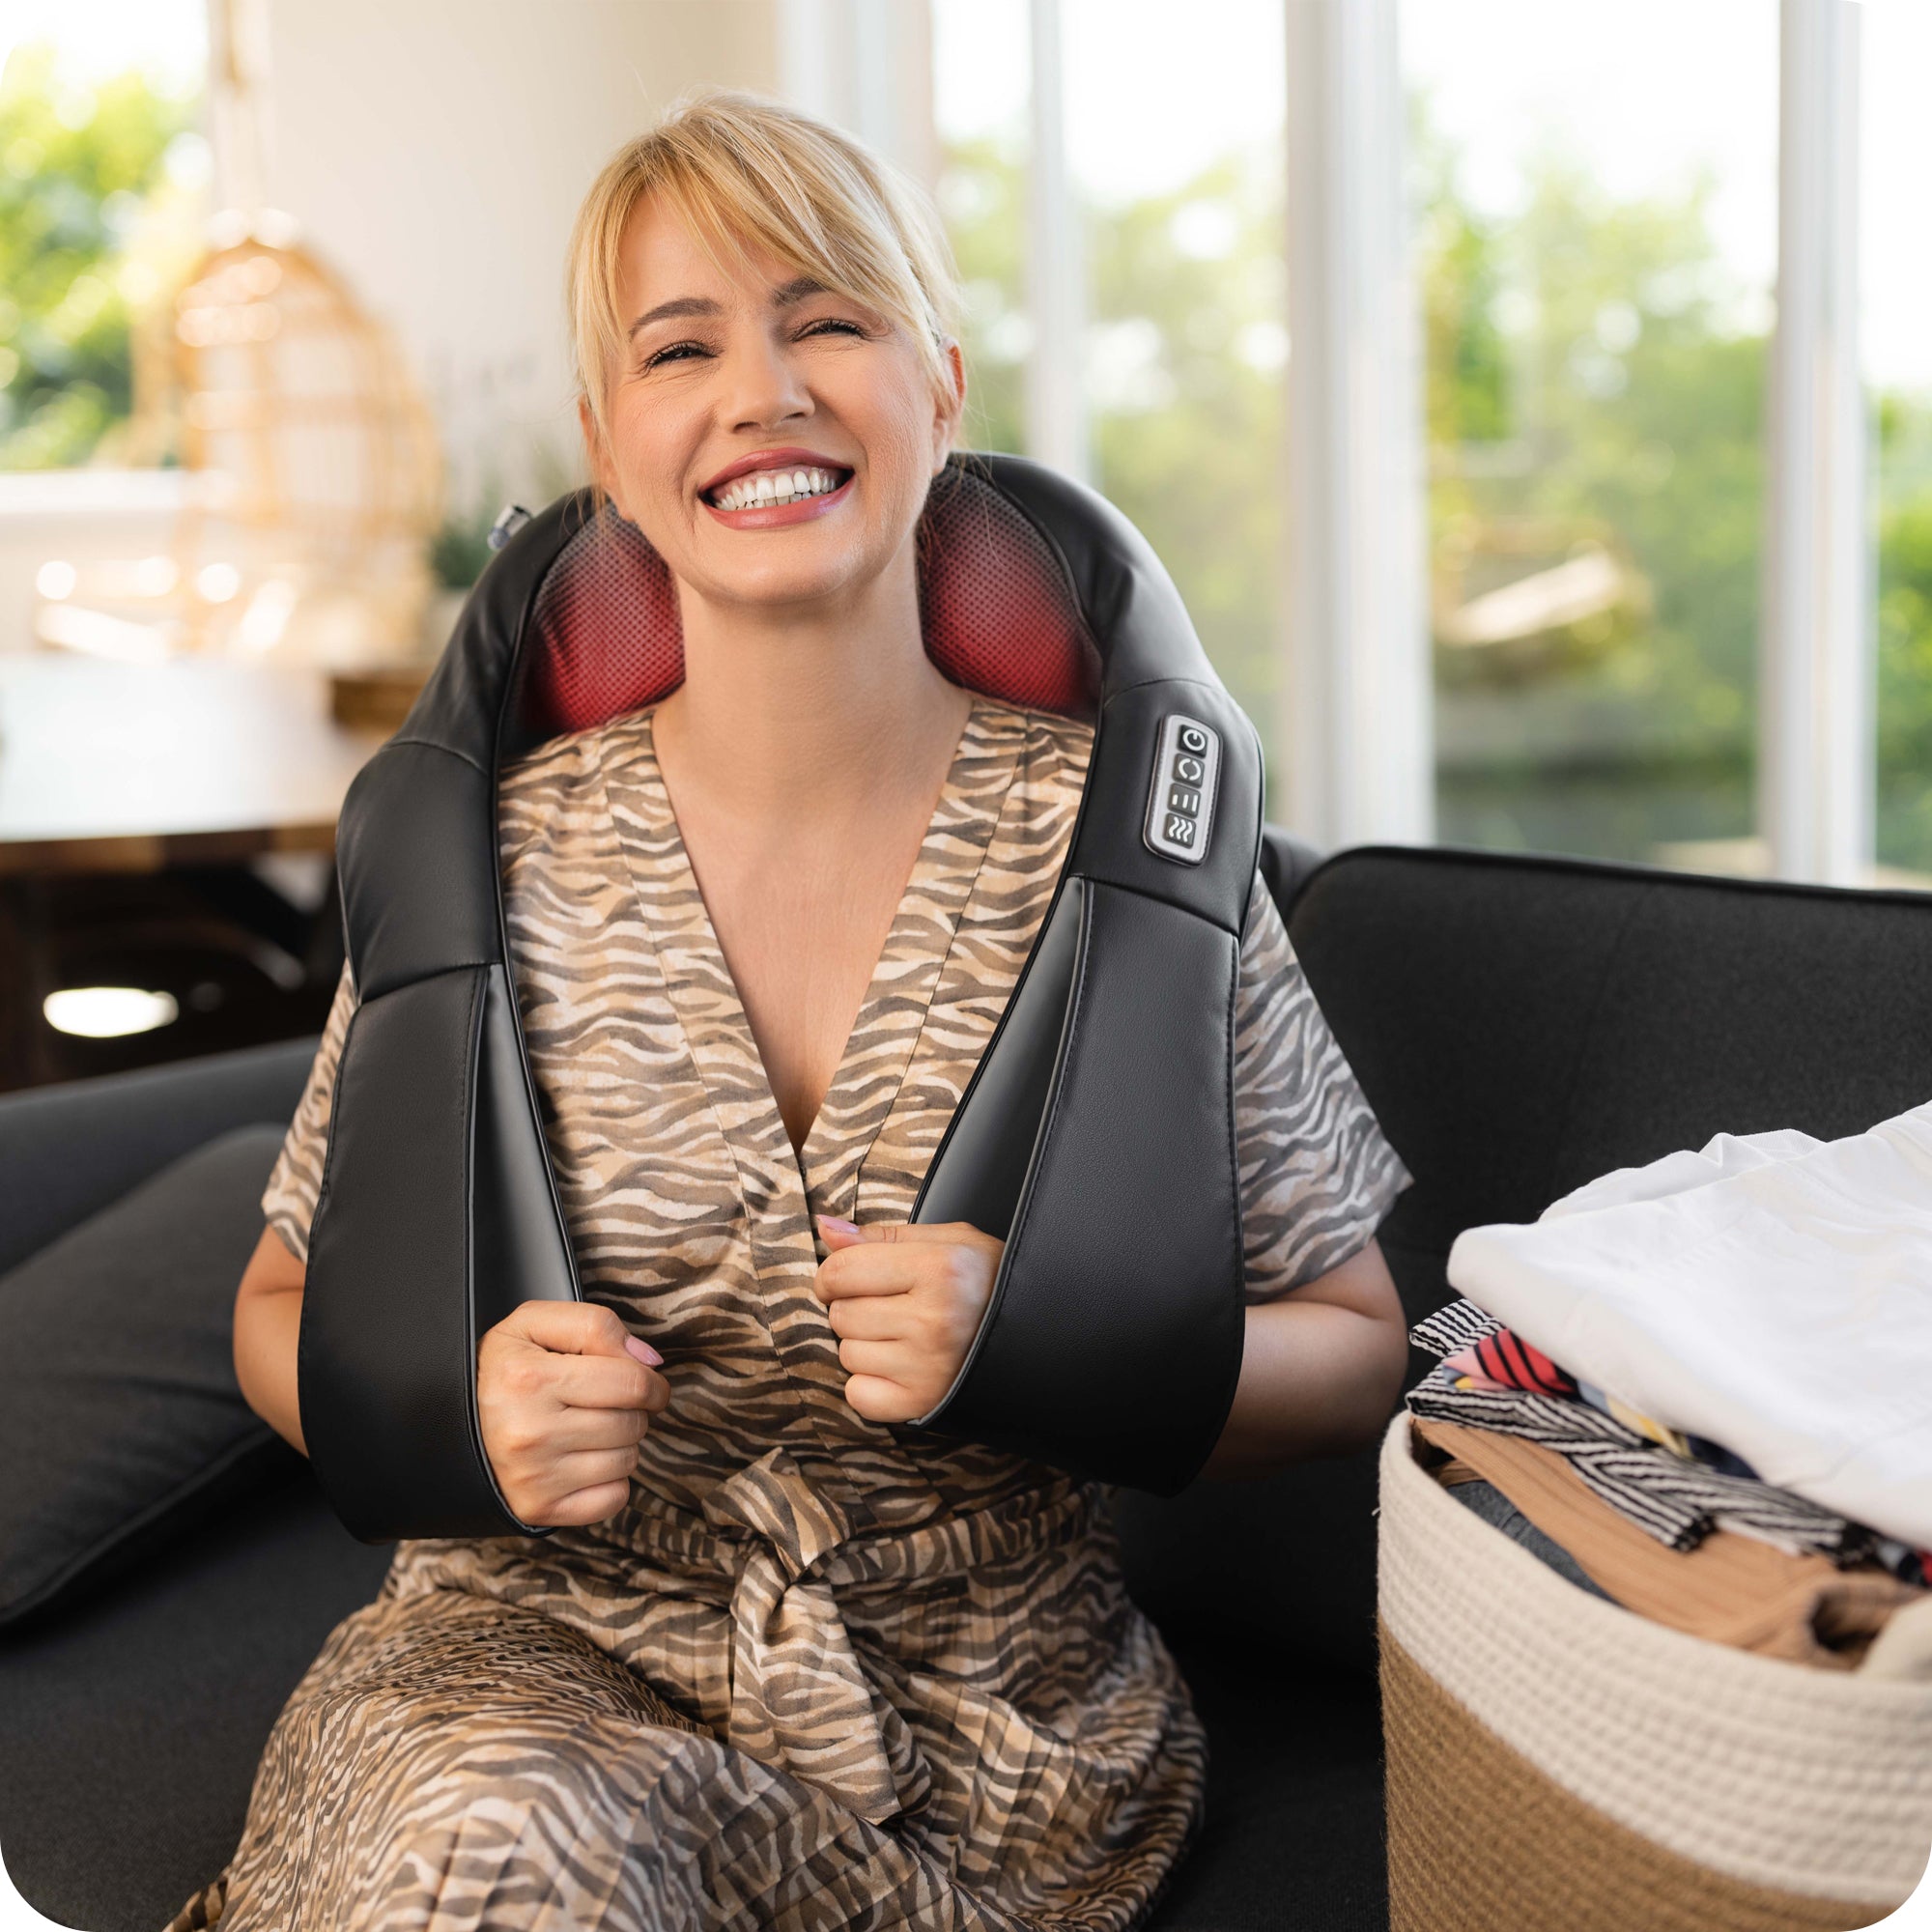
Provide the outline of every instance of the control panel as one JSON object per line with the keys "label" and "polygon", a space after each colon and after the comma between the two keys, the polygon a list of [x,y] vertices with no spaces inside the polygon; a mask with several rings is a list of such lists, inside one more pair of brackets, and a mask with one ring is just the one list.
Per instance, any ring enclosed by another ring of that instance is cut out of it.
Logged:
{"label": "control panel", "polygon": [[1145,844],[1156,854],[1182,864],[1198,865],[1207,857],[1221,760],[1221,737],[1212,727],[1178,713],[1164,719],[1158,739],[1144,834]]}

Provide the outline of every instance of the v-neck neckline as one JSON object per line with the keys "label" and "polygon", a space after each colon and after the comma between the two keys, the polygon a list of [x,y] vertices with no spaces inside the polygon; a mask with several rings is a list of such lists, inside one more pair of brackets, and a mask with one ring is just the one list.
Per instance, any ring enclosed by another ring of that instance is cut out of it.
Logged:
{"label": "v-neck neckline", "polygon": [[976,694],[833,1074],[801,1147],[793,1150],[742,998],[696,876],[655,749],[652,714],[645,714],[621,773],[606,767],[606,789],[623,792],[627,810],[612,796],[613,815],[660,954],[667,988],[696,1069],[727,1140],[741,1155],[753,1153],[769,1178],[775,1162],[794,1176],[808,1205],[842,1197],[888,1114],[909,1065],[928,1007],[1018,763],[1025,716]]}

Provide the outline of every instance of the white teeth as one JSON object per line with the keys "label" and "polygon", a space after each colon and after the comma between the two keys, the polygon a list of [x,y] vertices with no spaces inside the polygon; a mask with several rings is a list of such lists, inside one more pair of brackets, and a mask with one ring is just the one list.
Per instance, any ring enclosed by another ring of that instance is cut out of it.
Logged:
{"label": "white teeth", "polygon": [[762,471],[735,478],[713,492],[713,500],[720,509],[730,511],[776,503],[785,503],[831,493],[838,485],[833,472],[814,467],[788,470]]}

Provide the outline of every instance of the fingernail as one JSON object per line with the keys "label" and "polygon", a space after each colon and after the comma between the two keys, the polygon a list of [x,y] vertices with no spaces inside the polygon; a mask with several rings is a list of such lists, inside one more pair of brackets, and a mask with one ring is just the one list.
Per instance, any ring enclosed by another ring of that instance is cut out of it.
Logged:
{"label": "fingernail", "polygon": [[860,1232],[856,1223],[843,1218],[820,1215],[817,1220],[821,1231],[854,1235]]}
{"label": "fingernail", "polygon": [[664,1359],[660,1353],[648,1344],[634,1336],[628,1336],[623,1347],[637,1359],[650,1367],[662,1367]]}

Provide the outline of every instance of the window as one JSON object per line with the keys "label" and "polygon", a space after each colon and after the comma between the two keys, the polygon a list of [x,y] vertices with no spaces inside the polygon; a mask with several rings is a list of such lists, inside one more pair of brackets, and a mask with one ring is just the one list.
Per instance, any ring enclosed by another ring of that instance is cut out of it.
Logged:
{"label": "window", "polygon": [[1932,872],[1932,256],[1925,247],[1922,78],[1932,65],[1932,14],[1918,0],[1865,0],[1861,182],[1862,212],[1863,365],[1874,415],[1878,777],[1877,855],[1882,867],[1909,871],[1918,885]]}
{"label": "window", "polygon": [[1765,376],[1776,255],[1777,10],[1775,0],[1633,0],[1590,32],[1576,12],[1528,0],[1405,0],[1402,16],[1425,337],[1432,627],[1435,650],[1438,835],[1443,840],[1739,869],[1761,868],[1753,796]]}
{"label": "window", "polygon": [[206,26],[202,0],[135,0],[81,7],[43,2],[10,8],[15,37],[0,50],[0,469],[48,469],[91,462],[154,463],[167,455],[161,425],[134,420],[137,401],[150,385],[143,364],[166,354],[164,302],[200,245],[210,170],[208,148],[197,129]]}
{"label": "window", "polygon": [[[1176,35],[1167,0],[1063,0],[1062,116],[1079,246],[1069,255],[1081,326],[1077,403],[1088,476],[1143,529],[1174,576],[1218,671],[1265,733],[1273,716],[1279,616],[1281,386],[1286,352],[1282,230],[1283,12],[1278,0],[1221,0]],[[980,404],[970,430],[995,448],[1027,447],[1027,363],[1037,340],[1029,307],[1029,10],[1015,0],[938,0],[935,16],[936,110],[945,152],[939,197],[970,293],[968,351]]]}

